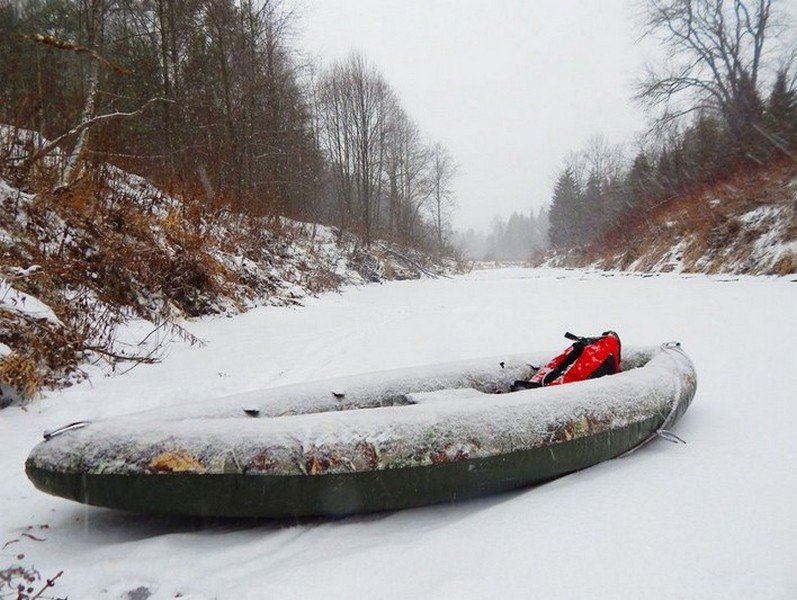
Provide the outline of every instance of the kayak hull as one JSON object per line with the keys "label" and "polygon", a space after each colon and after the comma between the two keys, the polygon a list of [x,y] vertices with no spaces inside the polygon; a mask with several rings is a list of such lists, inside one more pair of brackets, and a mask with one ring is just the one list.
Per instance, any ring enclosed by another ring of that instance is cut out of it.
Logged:
{"label": "kayak hull", "polygon": [[212,517],[288,518],[314,516],[340,516],[459,501],[545,482],[618,456],[649,442],[661,429],[669,429],[686,410],[696,391],[694,366],[679,347],[653,347],[627,353],[625,372],[594,380],[506,394],[515,378],[528,376],[534,354],[400,371],[289,386],[184,406],[107,419],[49,436],[32,451],[25,466],[28,477],[43,492],[87,504],[144,513]]}
{"label": "kayak hull", "polygon": [[166,475],[65,473],[28,466],[27,475],[41,491],[82,503],[143,513],[205,517],[232,517],[285,518],[315,516],[342,516],[453,502],[542,483],[610,459],[636,446],[653,434],[663,421],[663,417],[655,417],[620,428],[547,446],[501,455],[426,466],[311,476],[173,473]]}

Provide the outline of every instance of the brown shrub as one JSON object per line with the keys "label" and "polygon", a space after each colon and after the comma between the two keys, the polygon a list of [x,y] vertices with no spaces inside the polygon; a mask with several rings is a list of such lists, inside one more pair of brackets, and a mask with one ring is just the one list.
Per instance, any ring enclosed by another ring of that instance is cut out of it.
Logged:
{"label": "brown shrub", "polygon": [[44,382],[41,374],[39,370],[37,360],[30,354],[24,354],[14,351],[0,359],[0,380],[16,390],[23,398],[30,399],[40,390]]}

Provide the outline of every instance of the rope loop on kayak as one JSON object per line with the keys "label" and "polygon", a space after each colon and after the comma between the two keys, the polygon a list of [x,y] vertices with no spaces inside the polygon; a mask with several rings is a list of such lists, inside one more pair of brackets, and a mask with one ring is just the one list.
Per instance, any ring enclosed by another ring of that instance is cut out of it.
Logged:
{"label": "rope loop on kayak", "polygon": [[668,430],[664,429],[660,429],[655,432],[655,434],[663,439],[672,443],[679,443],[686,444],[687,442],[672,432]]}
{"label": "rope loop on kayak", "polygon": [[[659,437],[669,442],[678,444],[679,443],[686,444],[686,441],[667,429],[677,416],[677,412],[681,402],[680,394],[678,394],[666,417],[659,428],[638,444],[632,448],[618,456],[623,457],[633,453],[645,445],[653,439]],[[685,355],[685,353],[681,346],[680,342],[674,341],[662,343],[661,346],[662,350],[672,350],[677,351]],[[669,358],[674,361],[672,357]]]}

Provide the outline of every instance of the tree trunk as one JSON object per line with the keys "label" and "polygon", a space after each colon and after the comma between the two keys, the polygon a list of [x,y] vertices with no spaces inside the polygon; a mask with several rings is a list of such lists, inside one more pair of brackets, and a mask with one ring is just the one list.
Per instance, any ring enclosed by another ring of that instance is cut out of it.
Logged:
{"label": "tree trunk", "polygon": [[[87,91],[79,123],[84,123],[90,120],[94,115],[99,88],[100,66],[99,59],[102,42],[105,13],[105,0],[93,0],[87,16],[87,35],[88,47],[96,52],[90,59],[86,84]],[[71,152],[67,155],[65,165],[56,189],[60,189],[68,187],[76,175],[82,154],[87,144],[90,128],[87,127],[80,131]]]}

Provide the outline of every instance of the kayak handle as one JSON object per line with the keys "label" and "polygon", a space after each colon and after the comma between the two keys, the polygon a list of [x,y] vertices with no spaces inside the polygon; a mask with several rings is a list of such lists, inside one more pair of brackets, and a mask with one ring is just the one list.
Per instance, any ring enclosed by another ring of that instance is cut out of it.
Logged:
{"label": "kayak handle", "polygon": [[48,440],[52,438],[62,434],[68,431],[79,429],[84,427],[90,424],[90,421],[80,421],[78,422],[74,422],[54,430],[47,431],[43,432],[43,436],[44,440]]}

